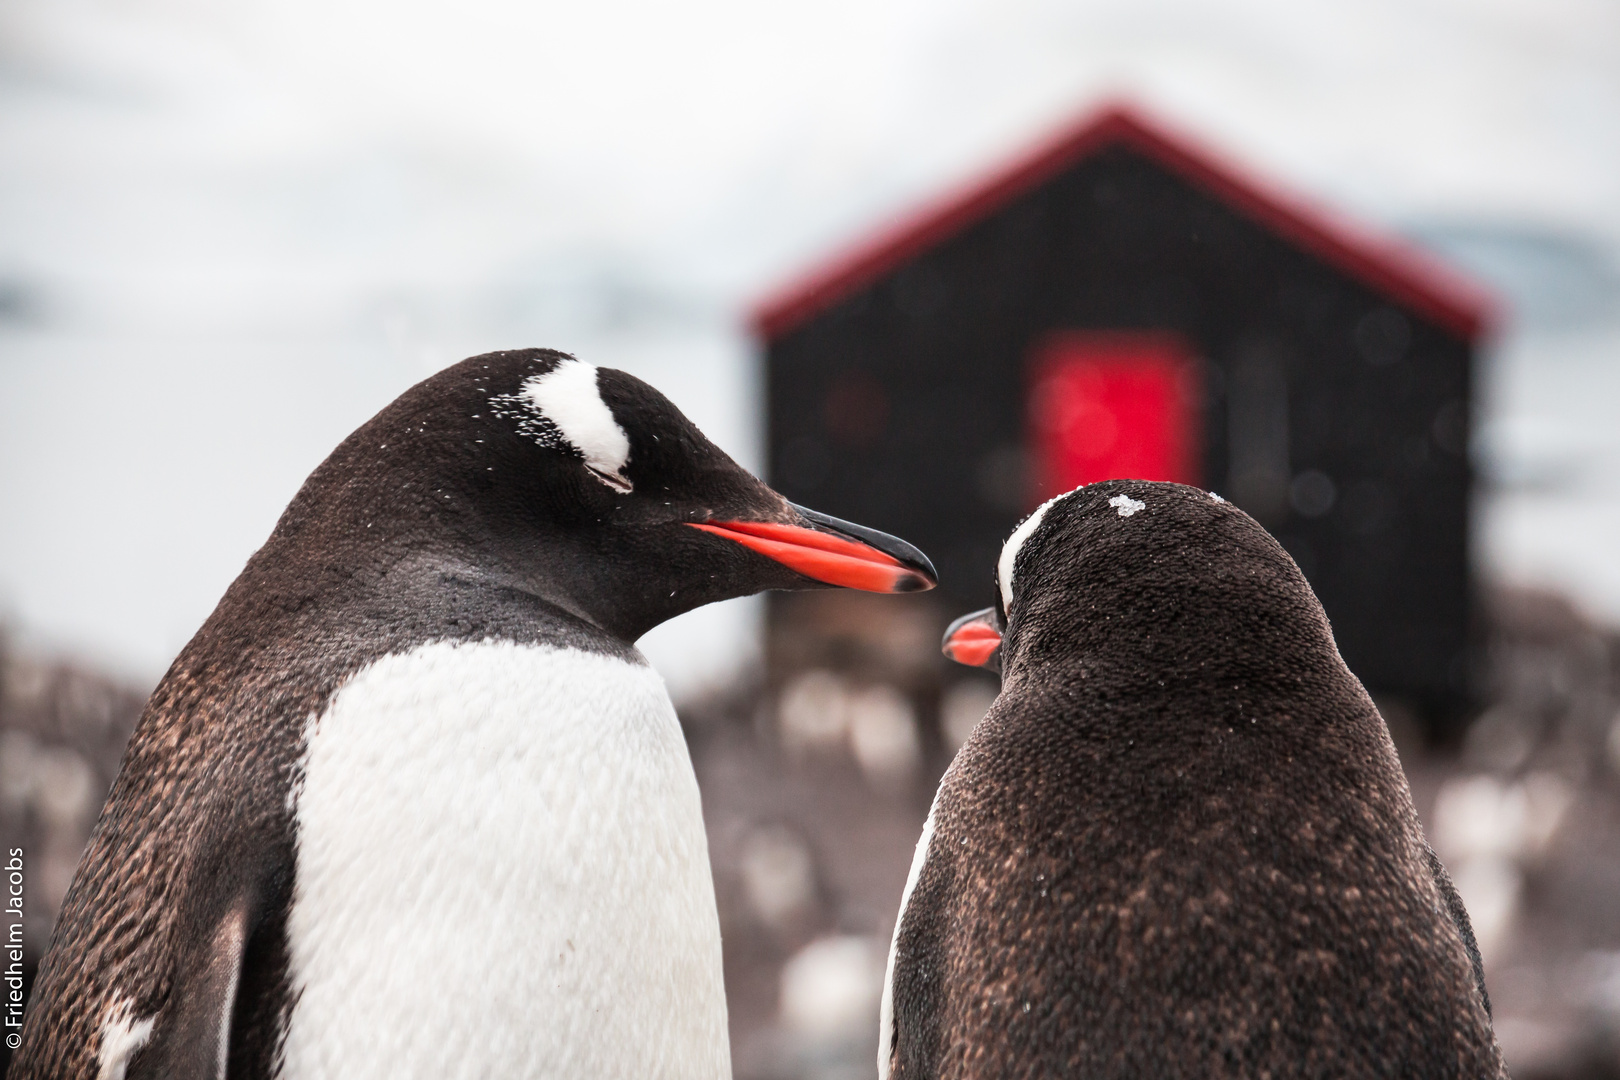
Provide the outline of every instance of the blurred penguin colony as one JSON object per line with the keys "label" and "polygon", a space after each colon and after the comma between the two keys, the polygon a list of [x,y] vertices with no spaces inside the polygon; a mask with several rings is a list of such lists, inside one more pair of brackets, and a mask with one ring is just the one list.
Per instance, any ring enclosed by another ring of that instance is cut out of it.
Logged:
{"label": "blurred penguin colony", "polygon": [[[1444,266],[1300,208],[1191,141],[1124,110],[1087,118],[1025,158],[786,287],[756,312],[768,406],[768,482],[792,500],[908,538],[934,557],[942,587],[928,595],[876,598],[845,592],[777,594],[769,607],[763,667],[734,685],[683,705],[681,718],[701,785],[722,926],[735,1075],[750,1078],[870,1076],[884,963],[913,848],[940,775],[996,695],[996,679],[943,661],[938,638],[951,617],[992,601],[991,570],[1001,543],[1021,518],[1050,494],[1111,477],[1174,480],[1216,490],[1278,537],[1323,601],[1344,659],[1373,695],[1390,727],[1431,842],[1449,866],[1479,934],[1501,1046],[1515,1077],[1620,1076],[1620,639],[1556,596],[1490,589],[1470,576],[1471,471],[1467,455],[1476,352],[1491,303]],[[29,852],[26,964],[31,974],[143,700],[140,690],[8,647],[0,657],[0,845]]]}

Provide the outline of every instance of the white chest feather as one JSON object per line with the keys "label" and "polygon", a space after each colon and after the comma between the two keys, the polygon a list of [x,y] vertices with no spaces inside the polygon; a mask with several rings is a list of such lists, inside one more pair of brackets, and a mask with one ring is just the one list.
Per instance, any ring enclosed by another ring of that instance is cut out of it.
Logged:
{"label": "white chest feather", "polygon": [[719,930],[697,785],[679,726],[660,678],[648,667],[588,653],[492,642],[468,645],[432,644],[380,661],[353,677],[310,728],[303,786],[297,797],[297,878],[288,931],[295,1002],[285,1039],[282,1076],[289,1078],[406,1077],[729,1078],[730,1070]]}

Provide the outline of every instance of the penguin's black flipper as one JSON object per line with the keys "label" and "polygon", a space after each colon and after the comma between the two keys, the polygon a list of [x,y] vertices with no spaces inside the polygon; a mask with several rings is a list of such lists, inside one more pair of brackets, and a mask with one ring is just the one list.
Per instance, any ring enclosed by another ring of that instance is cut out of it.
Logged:
{"label": "penguin's black flipper", "polygon": [[1466,948],[1472,967],[1476,984],[1484,1005],[1487,1016],[1491,1016],[1491,1005],[1486,986],[1482,959],[1467,911],[1443,863],[1430,845],[1424,844],[1430,869],[1448,912]]}
{"label": "penguin's black flipper", "polygon": [[177,978],[152,1042],[135,1055],[128,1072],[128,1080],[150,1078],[183,1078],[187,1080],[224,1080],[230,1048],[229,1041],[252,914],[246,897],[239,897],[229,906],[206,939],[202,939]]}
{"label": "penguin's black flipper", "polygon": [[217,803],[202,815],[210,823],[195,847],[188,888],[178,903],[179,920],[174,930],[171,975],[148,1042],[131,1058],[125,1080],[224,1080],[233,1055],[240,1056],[241,1049],[232,1039],[251,1038],[242,1024],[262,1004],[265,959],[259,939],[270,926],[266,915],[285,902],[291,854],[285,839],[273,840],[247,802],[224,808]]}

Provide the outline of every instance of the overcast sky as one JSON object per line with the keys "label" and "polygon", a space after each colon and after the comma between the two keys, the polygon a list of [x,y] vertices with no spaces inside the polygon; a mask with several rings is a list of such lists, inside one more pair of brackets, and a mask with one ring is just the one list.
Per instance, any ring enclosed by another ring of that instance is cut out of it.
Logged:
{"label": "overcast sky", "polygon": [[[341,437],[421,375],[477,350],[551,344],[648,376],[748,465],[760,463],[749,343],[738,327],[748,304],[876,224],[979,173],[1105,97],[1126,96],[1295,194],[1385,228],[1512,227],[1613,251],[1620,239],[1620,6],[1604,0],[1224,0],[715,2],[548,4],[474,0],[0,0],[0,610],[28,635],[154,675],[194,630],[305,475]],[[1489,404],[1541,449],[1577,429],[1575,454],[1610,454],[1558,411],[1571,395],[1520,373]],[[1554,580],[1567,554],[1538,540],[1549,511],[1539,504],[1491,516],[1485,546],[1501,570]],[[703,653],[652,650],[661,663],[712,676],[748,649],[746,606],[706,617]],[[1612,369],[1604,331],[1585,333],[1567,385]],[[1550,337],[1506,346],[1526,371]],[[1618,578],[1592,603],[1620,618]]]}

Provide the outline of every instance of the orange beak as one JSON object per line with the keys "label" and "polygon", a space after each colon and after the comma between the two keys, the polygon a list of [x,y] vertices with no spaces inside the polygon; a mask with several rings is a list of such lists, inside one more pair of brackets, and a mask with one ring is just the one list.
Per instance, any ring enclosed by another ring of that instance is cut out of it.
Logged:
{"label": "orange beak", "polygon": [[902,593],[930,590],[938,583],[932,564],[919,550],[897,538],[798,507],[793,508],[818,528],[809,528],[772,522],[733,521],[688,523],[691,527],[734,541],[815,581],[869,592]]}
{"label": "orange beak", "polygon": [[966,615],[954,621],[947,630],[942,645],[942,650],[949,659],[964,665],[999,670],[999,652],[1002,642],[1002,634],[997,624],[998,620],[995,608],[988,608]]}

